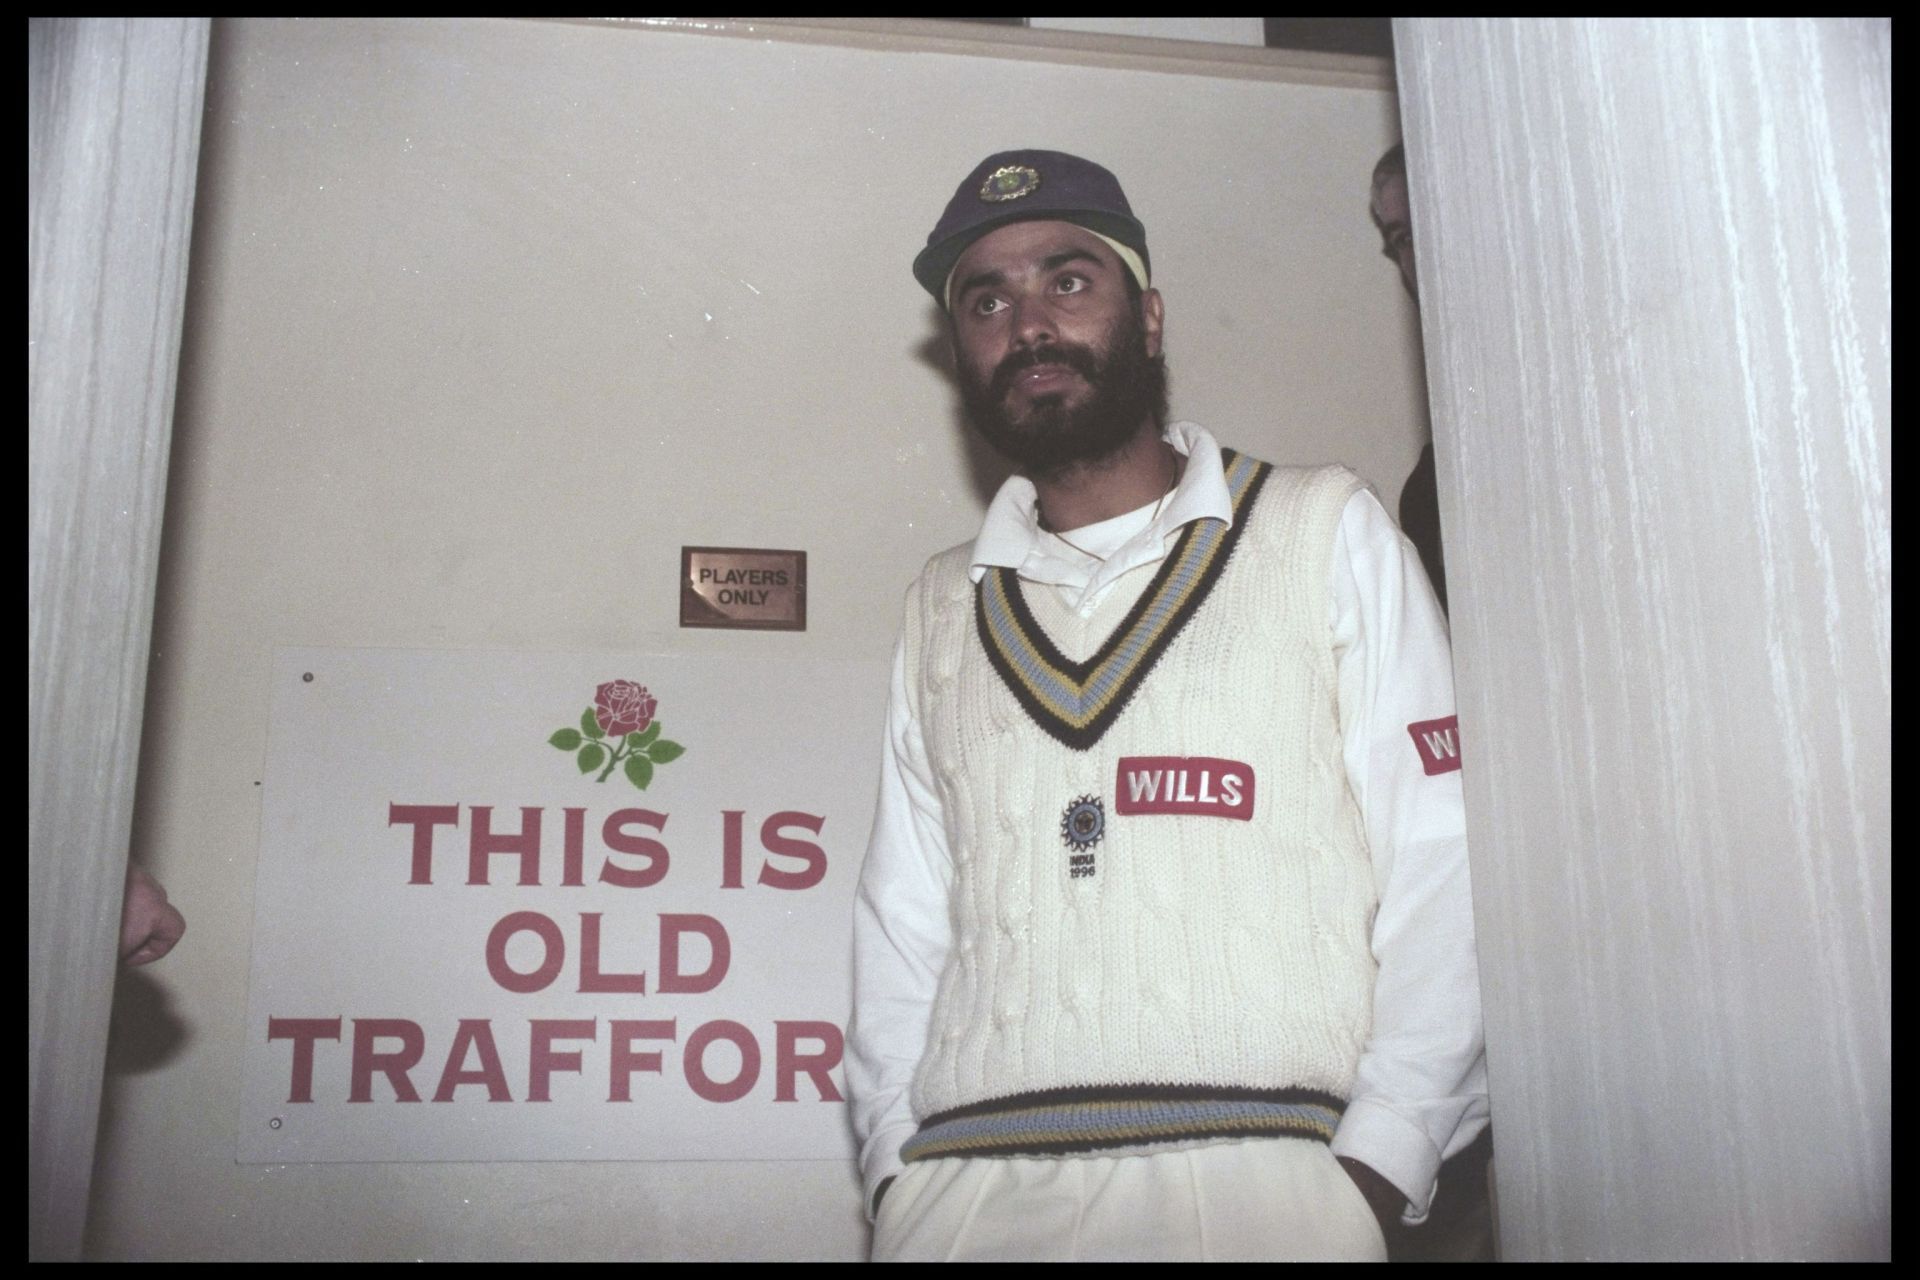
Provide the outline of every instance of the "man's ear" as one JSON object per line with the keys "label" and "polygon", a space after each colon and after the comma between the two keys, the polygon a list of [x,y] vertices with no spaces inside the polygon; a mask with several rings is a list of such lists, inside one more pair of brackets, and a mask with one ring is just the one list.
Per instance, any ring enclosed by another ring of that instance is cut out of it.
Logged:
{"label": "man's ear", "polygon": [[929,366],[951,376],[957,373],[957,341],[951,319],[943,310],[939,315],[936,325],[917,346],[916,353]]}
{"label": "man's ear", "polygon": [[1157,289],[1148,289],[1142,294],[1141,301],[1142,326],[1145,337],[1146,351],[1149,358],[1158,358],[1162,353],[1162,339],[1164,320],[1164,305],[1162,296]]}

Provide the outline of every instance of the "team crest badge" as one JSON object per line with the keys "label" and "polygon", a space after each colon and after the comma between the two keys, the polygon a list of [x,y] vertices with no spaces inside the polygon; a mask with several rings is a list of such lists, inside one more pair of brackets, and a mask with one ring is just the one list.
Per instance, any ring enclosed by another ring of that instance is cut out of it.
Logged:
{"label": "team crest badge", "polygon": [[1095,872],[1095,857],[1092,850],[1104,837],[1105,817],[1104,808],[1099,797],[1083,795],[1069,804],[1063,814],[1060,825],[1063,842],[1069,850],[1069,874],[1071,878],[1091,877]]}
{"label": "team crest badge", "polygon": [[1062,841],[1071,849],[1078,851],[1090,850],[1099,843],[1104,834],[1105,815],[1101,799],[1093,796],[1083,796],[1068,804],[1061,821]]}
{"label": "team crest badge", "polygon": [[1011,165],[1000,168],[986,178],[979,192],[979,197],[983,202],[996,203],[1014,200],[1030,194],[1040,186],[1040,176],[1035,169],[1022,165]]}

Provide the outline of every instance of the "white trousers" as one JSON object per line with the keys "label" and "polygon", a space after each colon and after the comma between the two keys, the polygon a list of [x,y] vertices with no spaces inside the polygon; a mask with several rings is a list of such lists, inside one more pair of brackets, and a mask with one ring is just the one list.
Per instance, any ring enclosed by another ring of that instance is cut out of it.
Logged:
{"label": "white trousers", "polygon": [[1058,1158],[948,1158],[912,1163],[897,1177],[883,1200],[875,1226],[872,1256],[875,1261],[984,1260],[1329,1260],[1386,1261],[1385,1240],[1365,1198],[1323,1143],[1276,1137],[1162,1153]]}

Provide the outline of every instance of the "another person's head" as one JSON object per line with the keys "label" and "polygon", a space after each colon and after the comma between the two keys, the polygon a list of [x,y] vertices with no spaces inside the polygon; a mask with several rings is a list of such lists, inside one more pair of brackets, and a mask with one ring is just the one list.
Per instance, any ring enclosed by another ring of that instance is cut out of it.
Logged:
{"label": "another person's head", "polygon": [[1404,151],[1403,144],[1395,144],[1377,163],[1373,174],[1370,204],[1372,218],[1382,237],[1382,253],[1398,265],[1406,290],[1417,299],[1418,291]]}
{"label": "another person's head", "polygon": [[1166,419],[1166,379],[1161,342],[1164,305],[1150,283],[1146,237],[1115,177],[1099,165],[1065,153],[1025,150],[990,155],[962,182],[914,263],[914,275],[947,313],[958,379],[970,421],[995,448],[1035,476],[1049,476],[1114,455],[1144,432],[1157,432]]}

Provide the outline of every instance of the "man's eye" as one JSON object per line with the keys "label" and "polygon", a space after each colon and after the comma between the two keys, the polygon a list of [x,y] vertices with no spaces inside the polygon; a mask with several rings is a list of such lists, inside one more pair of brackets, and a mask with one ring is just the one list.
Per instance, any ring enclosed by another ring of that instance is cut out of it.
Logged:
{"label": "man's eye", "polygon": [[1057,291],[1063,293],[1076,293],[1082,291],[1088,287],[1088,281],[1083,277],[1075,275],[1061,277],[1056,286]]}
{"label": "man's eye", "polygon": [[1003,309],[1006,305],[1002,299],[988,295],[982,297],[975,303],[974,308],[975,313],[983,316],[994,314]]}

